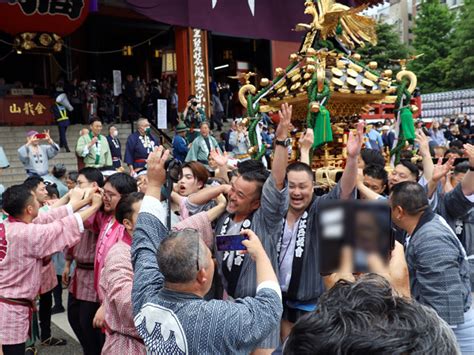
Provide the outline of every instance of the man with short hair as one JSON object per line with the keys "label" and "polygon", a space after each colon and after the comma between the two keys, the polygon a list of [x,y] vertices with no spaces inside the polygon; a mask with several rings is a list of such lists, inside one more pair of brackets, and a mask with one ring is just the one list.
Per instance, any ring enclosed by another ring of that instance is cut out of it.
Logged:
{"label": "man with short hair", "polygon": [[83,221],[99,209],[101,204],[100,196],[93,195],[91,207],[84,209],[77,213],[72,213],[91,203],[91,197],[84,199],[84,191],[79,190],[70,195],[69,205],[53,209],[47,212],[39,214],[40,205],[34,194],[23,185],[15,185],[5,191],[3,207],[9,216],[0,226],[0,240],[2,241],[0,249],[0,259],[2,266],[0,270],[0,335],[4,355],[17,354],[24,354],[25,346],[31,321],[30,315],[34,307],[34,300],[40,288],[42,263],[44,258],[73,245],[79,241],[83,227]]}
{"label": "man with short hair", "polygon": [[102,128],[102,121],[97,117],[90,120],[90,132],[79,137],[76,147],[76,153],[78,156],[83,158],[85,167],[90,167],[101,168],[107,166],[112,166],[112,157],[106,137],[101,134]]}
{"label": "man with short hair", "polygon": [[111,125],[109,128],[109,135],[106,137],[108,142],[110,151],[112,156],[112,162],[114,169],[118,169],[122,167],[122,158],[121,143],[119,138],[118,137],[118,130],[115,125]]}
{"label": "man with short hair", "polygon": [[364,168],[363,173],[363,184],[371,190],[380,195],[384,195],[387,185],[388,179],[388,175],[384,167],[385,166],[373,165],[369,165]]}
{"label": "man with short hair", "polygon": [[135,176],[137,171],[145,167],[148,156],[154,149],[156,147],[160,145],[159,140],[151,132],[151,126],[147,118],[140,118],[137,122],[137,130],[129,135],[127,140],[124,161],[129,168],[131,176]]}
{"label": "man with short hair", "polygon": [[[69,323],[86,354],[100,354],[103,342],[104,342],[101,330],[93,328],[93,319],[100,305],[97,293],[94,287],[94,263],[98,233],[85,229],[78,244],[68,249],[66,257],[66,263],[62,275],[63,283],[69,286],[67,314]],[[77,179],[77,186],[82,189],[95,189],[102,188],[104,184],[104,178],[99,169],[88,167],[80,170]],[[75,261],[75,268],[71,280],[69,280],[70,268],[73,261]]]}
{"label": "man with short hair", "polygon": [[406,181],[396,185],[392,188],[390,199],[392,210],[392,221],[409,234],[406,240],[406,257],[410,275],[410,283],[412,295],[417,301],[432,308],[453,328],[462,352],[469,353],[474,352],[474,309],[471,309],[471,288],[469,276],[469,265],[465,250],[456,236],[445,220],[430,209],[427,196],[423,188],[418,183]]}
{"label": "man with short hair", "polygon": [[191,147],[188,152],[185,161],[188,162],[193,161],[197,161],[207,166],[209,165],[209,155],[211,151],[216,150],[221,151],[217,141],[210,133],[209,124],[206,122],[202,122],[200,126],[200,134],[192,143]]}
{"label": "man with short hair", "polygon": [[284,308],[281,331],[281,338],[285,339],[296,321],[305,314],[315,310],[317,300],[324,290],[319,268],[318,260],[319,256],[318,229],[316,215],[320,205],[324,200],[333,199],[348,199],[353,195],[356,183],[357,173],[357,161],[363,142],[364,123],[359,123],[355,134],[351,131],[347,144],[348,157],[346,163],[346,167],[339,183],[328,193],[322,196],[314,196],[313,172],[309,164],[309,157],[314,138],[313,129],[308,129],[300,141],[301,151],[301,162],[296,162],[289,165],[287,171],[289,206],[287,213],[282,219],[283,227],[277,233],[278,242],[277,246],[278,258],[279,281],[283,294]]}
{"label": "man with short hair", "polygon": [[132,244],[132,261],[135,273],[132,294],[136,327],[146,346],[149,353],[166,354],[247,354],[253,349],[278,326],[281,315],[281,293],[270,261],[256,235],[250,230],[241,231],[248,239],[242,242],[247,249],[247,257],[256,261],[256,296],[236,299],[235,302],[216,300],[207,301],[203,299],[210,289],[214,274],[214,263],[210,252],[197,230],[187,229],[169,234],[164,225],[166,214],[160,202],[161,188],[166,178],[164,166],[169,154],[161,148],[151,155],[149,163],[149,185],[138,218]]}
{"label": "man with short hair", "polygon": [[300,319],[293,328],[283,350],[283,355],[316,354],[459,354],[459,350],[453,333],[446,323],[439,318],[434,311],[408,298],[401,297],[386,280],[373,274],[369,274],[360,278],[355,282],[340,281],[320,298],[318,306],[318,312],[313,312]]}
{"label": "man with short hair", "polygon": [[[283,221],[288,205],[288,198],[286,182],[286,168],[288,160],[288,147],[291,141],[287,138],[292,114],[292,107],[284,104],[279,112],[280,120],[276,133],[275,152],[272,168],[271,175],[267,177],[266,171],[256,170],[243,173],[233,181],[228,196],[227,212],[218,220],[215,230],[217,235],[232,235],[239,234],[242,229],[252,229],[258,236],[276,271],[278,267],[277,252],[277,245],[282,228]],[[233,298],[254,297],[257,287],[255,266],[246,255],[238,251],[227,252],[217,251],[215,253],[219,272],[225,291]],[[269,353],[279,345],[279,333],[277,327],[268,338],[258,346],[254,353]]]}

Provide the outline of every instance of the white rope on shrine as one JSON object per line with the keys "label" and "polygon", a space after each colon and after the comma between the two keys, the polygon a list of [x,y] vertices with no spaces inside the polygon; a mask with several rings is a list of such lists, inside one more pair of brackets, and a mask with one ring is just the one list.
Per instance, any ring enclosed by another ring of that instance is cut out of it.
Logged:
{"label": "white rope on shrine", "polygon": [[[64,47],[76,52],[88,54],[110,54],[121,53],[123,52],[123,48],[115,50],[101,51],[92,51],[75,48],[67,45],[68,44],[63,44]],[[163,30],[147,39],[143,41],[136,44],[129,46],[132,48],[136,48],[145,44],[146,44],[154,39],[167,32],[167,31]]]}

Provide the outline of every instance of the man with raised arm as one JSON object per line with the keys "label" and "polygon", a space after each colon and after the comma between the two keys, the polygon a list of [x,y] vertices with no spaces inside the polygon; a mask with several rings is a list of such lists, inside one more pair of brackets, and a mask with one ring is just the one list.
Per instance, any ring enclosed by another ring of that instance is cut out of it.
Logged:
{"label": "man with raised arm", "polygon": [[276,276],[269,259],[258,237],[250,230],[241,231],[249,239],[243,242],[247,249],[247,258],[254,259],[256,272],[256,296],[243,299],[236,299],[235,302],[215,300],[207,301],[203,299],[211,287],[214,271],[214,265],[210,251],[201,239],[200,233],[195,230],[187,229],[169,234],[165,226],[166,212],[160,203],[161,189],[166,179],[165,163],[169,155],[168,151],[163,152],[163,148],[159,147],[148,159],[148,174],[149,184],[138,218],[133,238],[131,255],[134,269],[134,279],[132,295],[136,327],[150,354],[247,354],[274,330],[278,328],[282,310],[281,303],[281,295]]}

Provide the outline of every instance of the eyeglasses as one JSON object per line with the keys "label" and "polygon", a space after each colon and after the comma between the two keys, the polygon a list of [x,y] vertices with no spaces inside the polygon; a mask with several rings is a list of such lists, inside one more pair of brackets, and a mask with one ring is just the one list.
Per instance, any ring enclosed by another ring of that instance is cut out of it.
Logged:
{"label": "eyeglasses", "polygon": [[198,273],[200,269],[199,266],[199,259],[200,245],[199,247],[200,243],[200,237],[198,233],[197,236],[197,250],[196,265]]}

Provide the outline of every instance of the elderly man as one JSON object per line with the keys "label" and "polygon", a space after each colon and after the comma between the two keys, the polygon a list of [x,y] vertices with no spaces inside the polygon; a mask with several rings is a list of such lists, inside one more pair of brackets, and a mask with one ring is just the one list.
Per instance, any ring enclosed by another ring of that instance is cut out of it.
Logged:
{"label": "elderly man", "polygon": [[[48,174],[48,166],[49,160],[55,157],[59,152],[59,147],[51,138],[47,129],[41,134],[33,130],[27,133],[27,143],[18,149],[18,155],[25,168],[26,172],[28,176],[43,176]],[[48,144],[40,144],[42,141]]]}
{"label": "elderly man", "polygon": [[187,126],[181,122],[176,126],[176,133],[172,143],[173,147],[173,157],[183,163],[185,159],[189,150],[188,143],[186,139],[186,135],[188,130]]}
{"label": "elderly man", "polygon": [[137,122],[137,130],[129,136],[127,140],[124,160],[130,169],[130,173],[133,177],[138,170],[142,169],[146,164],[146,160],[149,154],[153,151],[155,147],[160,145],[159,140],[151,134],[150,122],[145,118],[140,118]]}
{"label": "elderly man", "polygon": [[256,265],[256,296],[238,299],[234,302],[216,300],[208,301],[202,299],[211,288],[214,272],[214,263],[209,249],[195,230],[187,229],[169,235],[164,225],[166,214],[160,202],[161,188],[166,178],[164,166],[169,154],[160,148],[149,158],[149,185],[138,218],[132,244],[132,260],[135,275],[132,293],[136,327],[146,346],[149,353],[165,354],[247,354],[253,349],[278,326],[282,311],[280,290],[271,263],[258,238],[251,230],[241,231],[249,239],[242,242]]}
{"label": "elderly man", "polygon": [[90,167],[101,168],[107,166],[112,166],[112,157],[106,137],[101,134],[102,128],[102,123],[99,117],[92,119],[90,123],[90,132],[79,137],[76,147],[76,153],[78,156],[83,158],[85,167]]}
{"label": "elderly man", "polygon": [[221,152],[220,148],[216,139],[212,136],[210,134],[209,124],[206,122],[202,122],[200,126],[200,135],[193,141],[190,149],[186,157],[185,161],[188,162],[193,161],[197,161],[207,166],[209,163],[209,155],[212,150],[216,149]]}
{"label": "elderly man", "polygon": [[409,236],[406,241],[406,256],[410,277],[410,284],[412,295],[417,301],[434,309],[453,329],[462,352],[470,354],[474,353],[474,311],[471,307],[472,300],[469,273],[469,263],[464,249],[456,235],[443,218],[436,214],[430,209],[426,193],[423,188],[415,182],[406,181],[393,186],[390,197],[392,210],[392,219],[396,225],[406,231]]}

